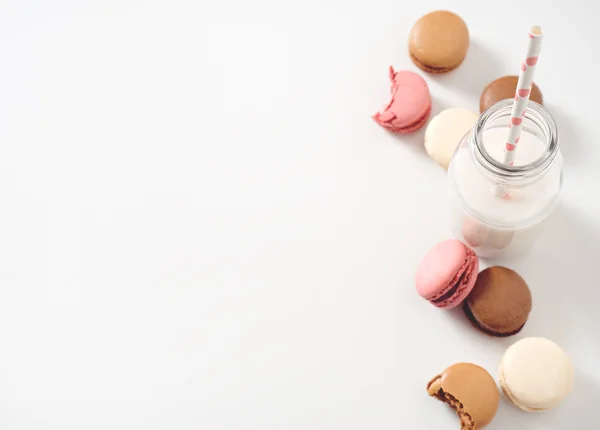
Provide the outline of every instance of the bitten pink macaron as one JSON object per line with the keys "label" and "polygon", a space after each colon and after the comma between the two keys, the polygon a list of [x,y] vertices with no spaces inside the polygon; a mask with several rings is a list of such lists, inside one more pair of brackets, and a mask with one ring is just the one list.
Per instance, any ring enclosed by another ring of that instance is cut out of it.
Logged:
{"label": "bitten pink macaron", "polygon": [[390,101],[381,112],[376,113],[373,118],[378,124],[394,133],[405,134],[415,132],[424,126],[428,119],[431,113],[431,98],[428,86],[424,79],[416,73],[409,71],[396,71],[390,66],[391,92],[392,96]]}
{"label": "bitten pink macaron", "polygon": [[464,301],[475,285],[479,268],[479,261],[477,255],[463,243],[454,239],[439,242],[427,253],[417,269],[416,282],[417,293],[437,307],[444,309],[454,308]]}

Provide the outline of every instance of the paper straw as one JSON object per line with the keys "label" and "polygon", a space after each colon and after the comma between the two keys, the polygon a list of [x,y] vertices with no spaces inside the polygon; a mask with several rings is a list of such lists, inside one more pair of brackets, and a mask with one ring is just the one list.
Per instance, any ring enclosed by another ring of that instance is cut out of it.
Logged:
{"label": "paper straw", "polygon": [[533,26],[530,30],[529,35],[529,41],[525,58],[521,65],[521,71],[519,77],[510,119],[508,139],[505,145],[504,158],[504,163],[510,166],[514,166],[516,152],[521,134],[523,118],[525,114],[531,91],[536,66],[540,52],[543,38],[543,33],[541,27],[537,26]]}

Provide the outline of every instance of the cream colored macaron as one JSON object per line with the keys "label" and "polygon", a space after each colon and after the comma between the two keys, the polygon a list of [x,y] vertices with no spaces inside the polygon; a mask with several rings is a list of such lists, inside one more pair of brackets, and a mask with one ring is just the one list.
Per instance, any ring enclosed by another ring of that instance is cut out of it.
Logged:
{"label": "cream colored macaron", "polygon": [[502,359],[500,367],[500,385],[505,396],[517,407],[528,412],[539,412],[549,410],[560,404],[572,390],[574,377],[574,371],[570,360],[566,353],[557,345],[549,340],[542,338],[531,337],[520,340],[507,349]]}
{"label": "cream colored macaron", "polygon": [[426,151],[430,157],[445,169],[447,169],[455,150],[463,136],[471,129],[478,119],[478,114],[466,109],[458,108],[451,108],[443,111],[431,119],[426,129],[424,138]]}

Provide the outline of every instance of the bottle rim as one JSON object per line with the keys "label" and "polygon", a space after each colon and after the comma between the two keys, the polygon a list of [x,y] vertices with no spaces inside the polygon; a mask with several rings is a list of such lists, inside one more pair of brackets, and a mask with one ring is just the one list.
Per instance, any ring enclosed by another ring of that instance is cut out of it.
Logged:
{"label": "bottle rim", "polygon": [[483,132],[487,129],[489,124],[505,117],[508,131],[513,101],[509,99],[498,102],[482,113],[472,130],[473,150],[475,158],[480,166],[495,176],[498,180],[506,185],[534,181],[540,178],[552,165],[559,151],[559,141],[557,125],[554,119],[547,109],[530,99],[523,120],[524,129],[534,127],[541,130],[542,137],[545,141],[546,148],[539,158],[526,165],[509,166],[491,156],[483,141]]}

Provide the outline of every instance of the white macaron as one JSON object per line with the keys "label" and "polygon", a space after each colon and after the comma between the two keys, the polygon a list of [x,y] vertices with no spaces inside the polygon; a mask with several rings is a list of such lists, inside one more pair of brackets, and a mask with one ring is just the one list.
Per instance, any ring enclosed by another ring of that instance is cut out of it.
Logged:
{"label": "white macaron", "polygon": [[478,114],[466,109],[458,108],[450,108],[443,111],[431,119],[426,129],[424,138],[425,148],[429,156],[441,166],[446,170],[456,149],[464,135],[471,129],[478,119]]}
{"label": "white macaron", "polygon": [[574,378],[574,371],[570,360],[566,353],[557,345],[549,340],[542,338],[532,337],[520,340],[507,349],[502,359],[500,367],[500,385],[506,397],[517,407],[527,412],[539,412],[551,409],[560,404],[572,390]]}

